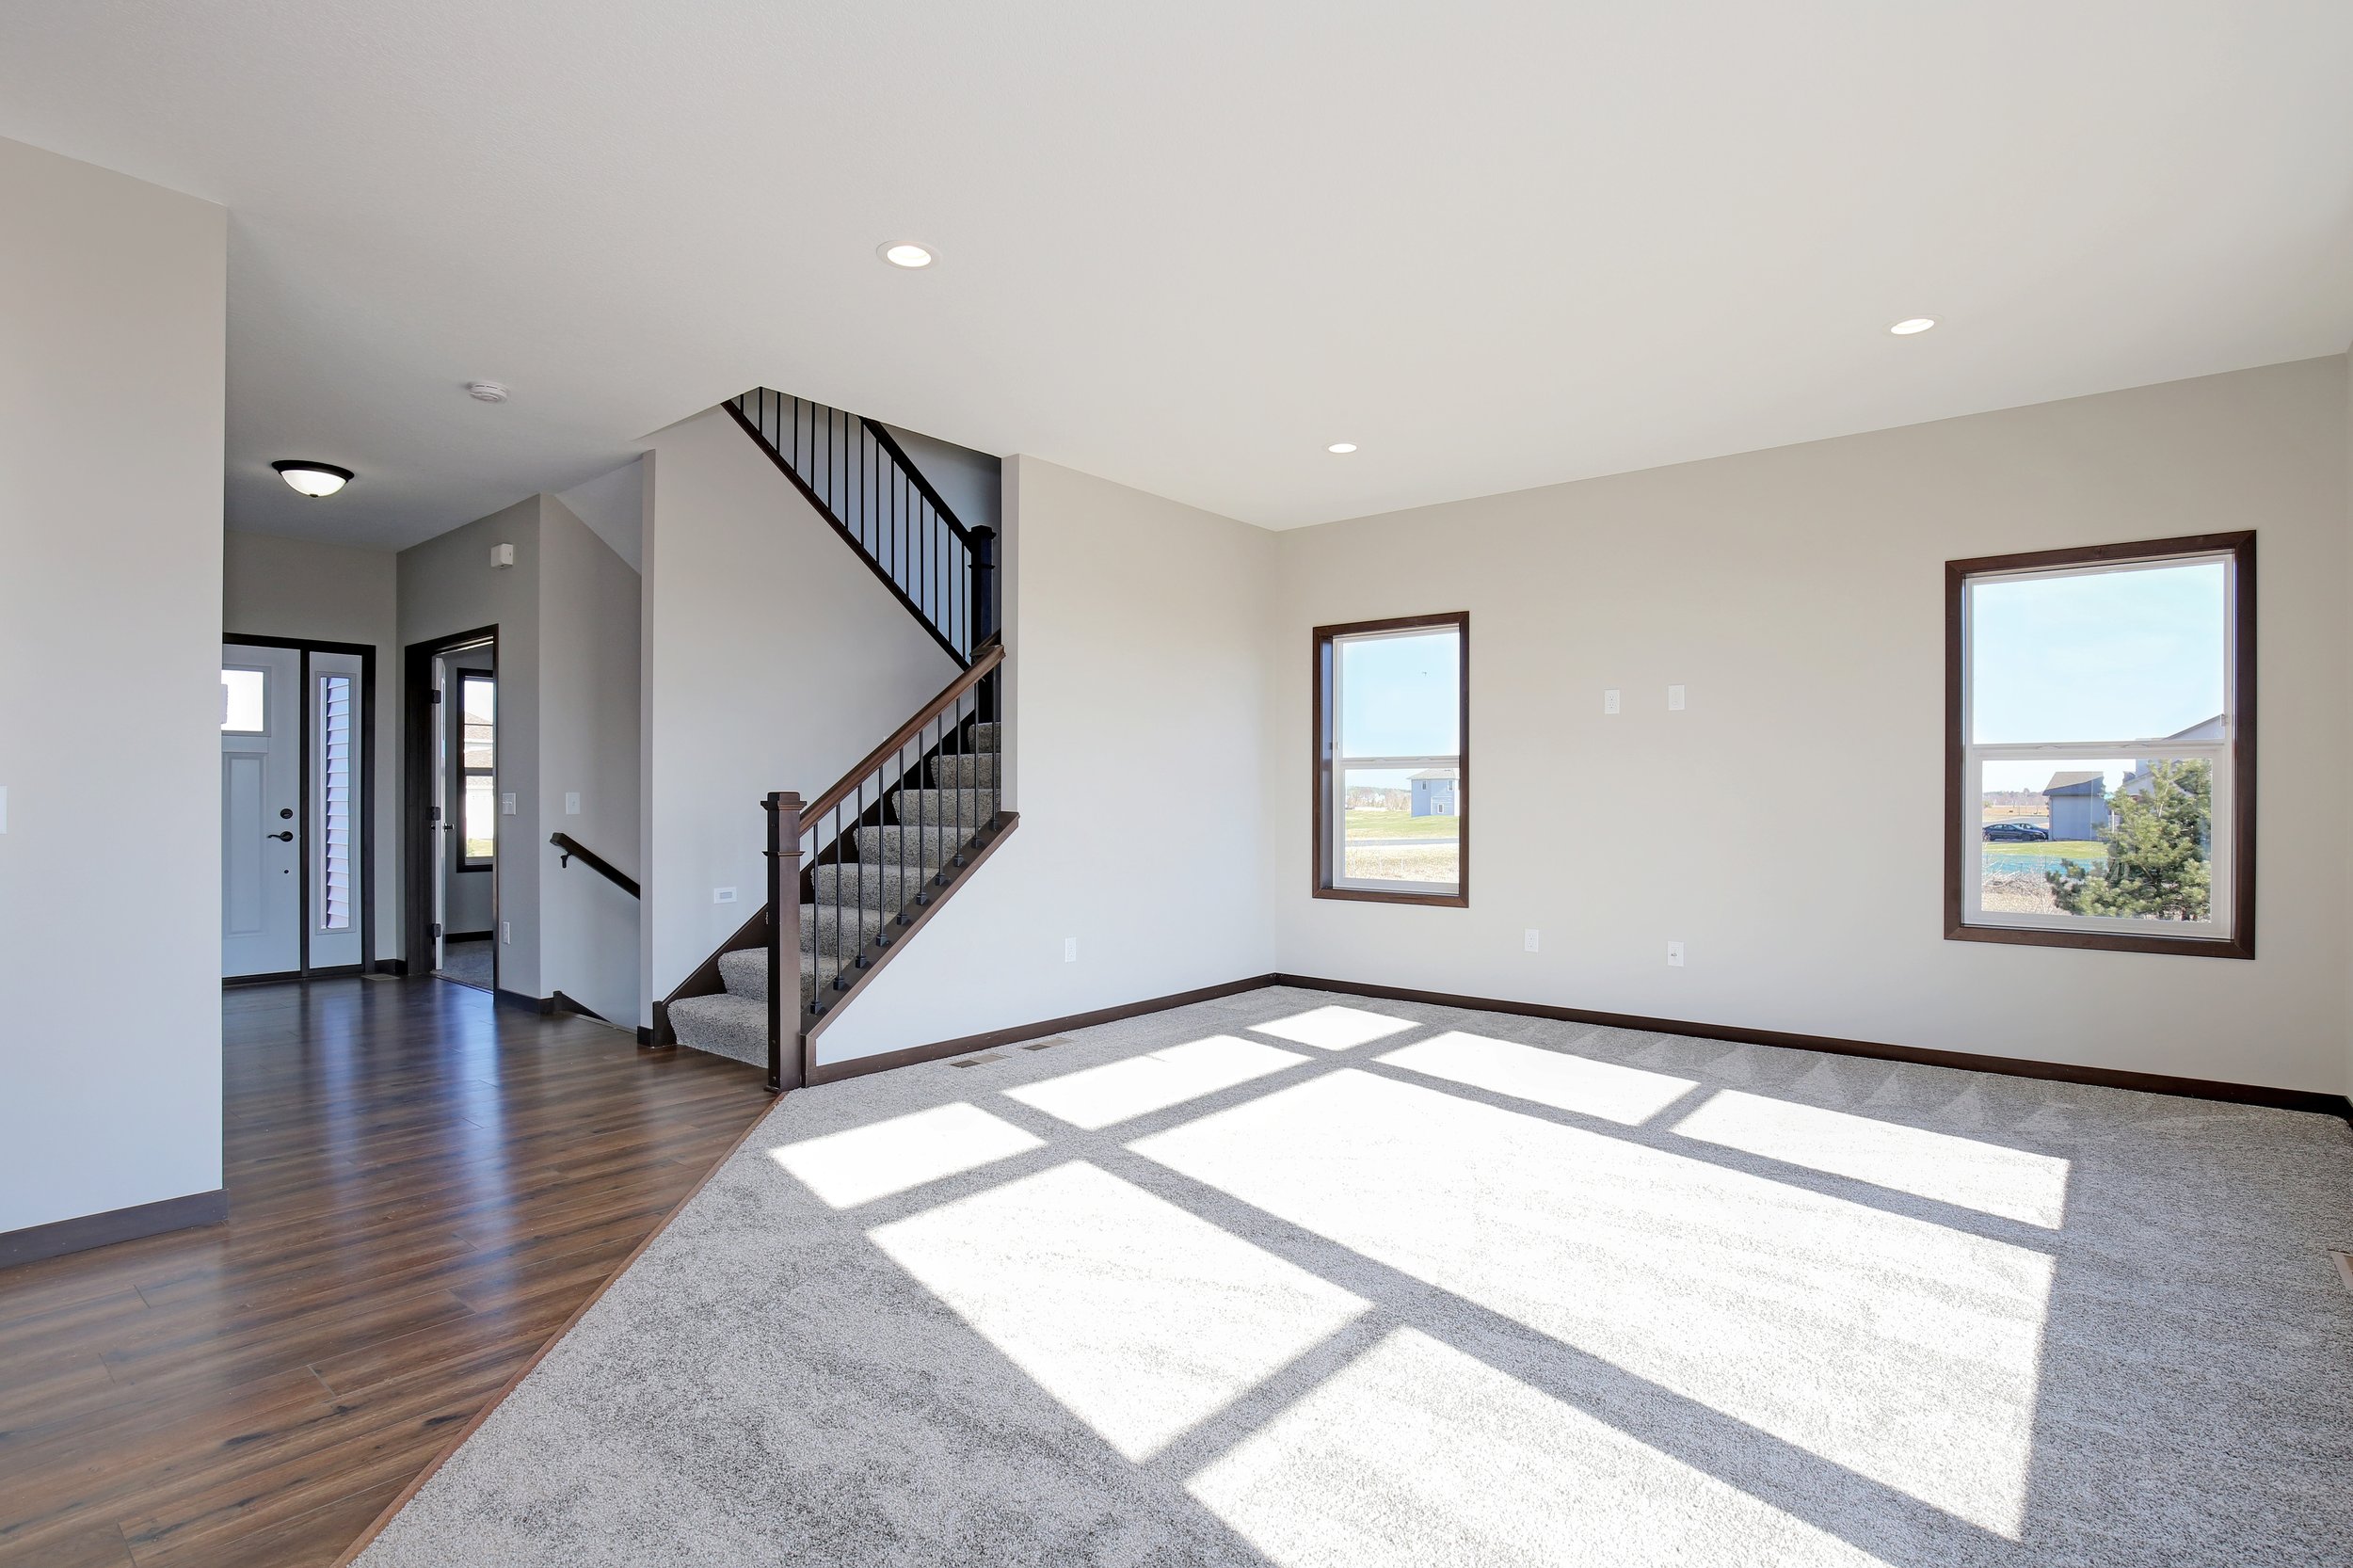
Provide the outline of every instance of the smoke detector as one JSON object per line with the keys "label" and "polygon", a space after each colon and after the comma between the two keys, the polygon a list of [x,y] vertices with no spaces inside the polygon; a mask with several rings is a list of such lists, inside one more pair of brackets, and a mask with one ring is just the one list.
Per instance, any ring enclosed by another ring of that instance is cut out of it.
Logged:
{"label": "smoke detector", "polygon": [[467,382],[465,389],[471,397],[488,403],[503,403],[510,397],[508,390],[504,384],[486,380]]}

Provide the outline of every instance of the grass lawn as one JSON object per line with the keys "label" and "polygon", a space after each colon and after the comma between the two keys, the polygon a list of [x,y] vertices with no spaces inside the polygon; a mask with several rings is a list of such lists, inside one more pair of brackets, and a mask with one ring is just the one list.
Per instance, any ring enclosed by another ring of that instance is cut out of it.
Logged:
{"label": "grass lawn", "polygon": [[1433,815],[1417,818],[1402,810],[1357,808],[1346,811],[1345,837],[1350,841],[1397,839],[1454,838],[1458,836],[1458,818],[1451,815]]}
{"label": "grass lawn", "polygon": [[2106,846],[2099,841],[2060,840],[2027,842],[1985,842],[1982,847],[1987,870],[1999,870],[2004,861],[2027,861],[2055,863],[2060,859],[2071,859],[2080,864],[2105,862]]}

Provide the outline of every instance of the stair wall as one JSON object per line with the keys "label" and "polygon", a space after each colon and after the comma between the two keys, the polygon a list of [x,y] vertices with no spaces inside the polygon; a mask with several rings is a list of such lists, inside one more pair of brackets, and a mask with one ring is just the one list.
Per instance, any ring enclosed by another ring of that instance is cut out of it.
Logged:
{"label": "stair wall", "polygon": [[[764,821],[757,804],[770,790],[794,789],[810,797],[853,766],[890,726],[952,680],[957,667],[723,409],[711,409],[650,438],[644,551],[644,866],[648,898],[640,967],[642,999],[666,996],[764,901]],[[735,888],[734,903],[714,903],[713,888]]]}
{"label": "stair wall", "polygon": [[[1272,891],[1277,867],[1268,850],[1270,746],[1305,738],[1270,735],[1268,673],[1273,666],[1273,536],[1262,530],[1031,458],[1012,457],[1000,542],[1008,658],[1006,803],[1021,812],[1021,828],[815,1042],[820,1062],[837,1062],[1221,983],[1273,969]],[[1063,962],[1064,936],[1079,936],[1079,962]]]}

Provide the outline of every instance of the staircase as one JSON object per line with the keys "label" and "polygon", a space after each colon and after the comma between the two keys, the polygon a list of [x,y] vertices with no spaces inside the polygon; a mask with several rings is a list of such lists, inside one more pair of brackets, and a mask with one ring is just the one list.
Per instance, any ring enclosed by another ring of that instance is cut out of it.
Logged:
{"label": "staircase", "polygon": [[[891,789],[886,799],[886,820],[854,828],[843,856],[811,866],[801,891],[798,946],[798,1008],[813,1020],[829,1015],[859,975],[858,959],[897,941],[995,838],[1000,764],[998,724],[974,722],[954,738],[960,748],[925,757],[920,783]],[[723,992],[672,1000],[666,1012],[679,1044],[765,1066],[769,1061],[770,956],[766,944],[718,954]]]}
{"label": "staircase", "polygon": [[726,405],[739,425],[961,668],[950,685],[894,728],[848,774],[810,800],[780,790],[759,803],[768,817],[768,901],[754,917],[655,1009],[654,1044],[682,1046],[766,1065],[772,1091],[801,1087],[819,1077],[813,1042],[1019,823],[1003,808],[999,683],[1006,653],[998,632],[994,532],[964,525],[881,424],[808,401],[757,389]]}

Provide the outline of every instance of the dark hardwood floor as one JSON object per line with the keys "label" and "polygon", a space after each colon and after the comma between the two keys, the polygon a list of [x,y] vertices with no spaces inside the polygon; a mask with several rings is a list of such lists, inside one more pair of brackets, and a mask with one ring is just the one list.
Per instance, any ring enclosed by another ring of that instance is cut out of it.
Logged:
{"label": "dark hardwood floor", "polygon": [[227,1223],[0,1271],[0,1565],[285,1568],[330,1563],[595,1290],[770,1105],[759,1070],[694,1051],[642,1052],[629,1036],[583,1018],[499,1009],[488,994],[440,981],[350,980],[234,990],[224,994],[226,1175],[232,1208]]}

